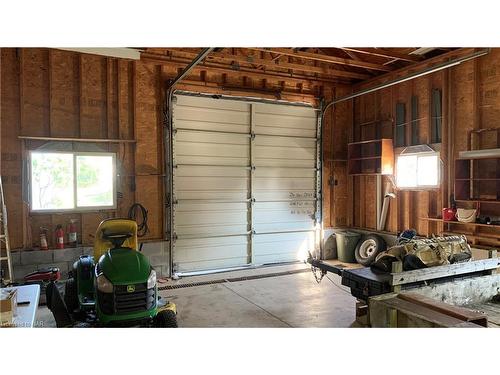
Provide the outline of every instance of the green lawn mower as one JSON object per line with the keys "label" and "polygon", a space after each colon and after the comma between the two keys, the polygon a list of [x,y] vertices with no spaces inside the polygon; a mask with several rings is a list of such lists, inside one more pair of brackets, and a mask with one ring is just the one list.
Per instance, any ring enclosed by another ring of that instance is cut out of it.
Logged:
{"label": "green lawn mower", "polygon": [[74,263],[71,275],[65,285],[64,301],[62,299],[54,283],[47,291],[48,306],[54,314],[57,326],[135,326],[158,327],[177,327],[175,304],[163,301],[158,296],[156,273],[150,264],[148,258],[138,251],[137,232],[137,225],[135,221],[127,219],[109,219],[101,222],[96,232],[93,256],[82,256]]}

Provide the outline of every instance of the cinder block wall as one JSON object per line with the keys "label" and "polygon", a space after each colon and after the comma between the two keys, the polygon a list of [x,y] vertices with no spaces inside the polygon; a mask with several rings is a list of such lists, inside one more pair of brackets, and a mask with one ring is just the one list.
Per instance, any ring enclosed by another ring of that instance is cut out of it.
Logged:
{"label": "cinder block wall", "polygon": [[[14,280],[20,282],[26,274],[41,269],[51,267],[58,267],[62,275],[62,279],[66,279],[73,264],[81,255],[92,255],[92,247],[81,246],[74,248],[30,251],[28,250],[12,252],[12,259],[14,276]],[[169,266],[169,260],[168,241],[159,241],[157,242],[148,242],[143,244],[142,253],[147,256],[153,267],[161,277],[170,277]]]}

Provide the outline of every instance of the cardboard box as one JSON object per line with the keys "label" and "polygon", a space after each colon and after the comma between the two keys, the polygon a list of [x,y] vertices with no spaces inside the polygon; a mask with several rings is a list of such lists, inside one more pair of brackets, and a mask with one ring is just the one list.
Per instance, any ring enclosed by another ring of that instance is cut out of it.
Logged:
{"label": "cardboard box", "polygon": [[13,319],[16,314],[17,300],[17,290],[9,288],[2,288],[0,291],[0,326],[9,326],[13,324]]}

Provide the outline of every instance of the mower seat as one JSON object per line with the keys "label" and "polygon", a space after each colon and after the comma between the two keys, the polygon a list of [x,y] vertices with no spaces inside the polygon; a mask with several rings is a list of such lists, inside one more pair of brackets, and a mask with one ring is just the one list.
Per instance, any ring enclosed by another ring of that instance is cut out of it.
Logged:
{"label": "mower seat", "polygon": [[134,220],[126,219],[116,219],[107,219],[101,222],[97,228],[94,242],[93,253],[94,261],[97,263],[102,255],[111,248],[118,247],[127,247],[136,250],[138,249],[137,232],[137,224]]}

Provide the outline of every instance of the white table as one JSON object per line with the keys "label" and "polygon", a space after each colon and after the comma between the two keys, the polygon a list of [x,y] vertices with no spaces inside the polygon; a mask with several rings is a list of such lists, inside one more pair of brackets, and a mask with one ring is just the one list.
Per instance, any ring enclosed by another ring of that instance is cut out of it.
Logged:
{"label": "white table", "polygon": [[[35,322],[35,318],[39,302],[40,292],[40,285],[25,285],[23,286],[19,286],[4,288],[8,290],[15,289],[17,290],[17,300],[16,315],[14,316],[13,323],[15,327],[23,327],[30,328],[34,326]],[[25,302],[29,300],[29,304],[23,304],[19,305],[20,302]]]}

